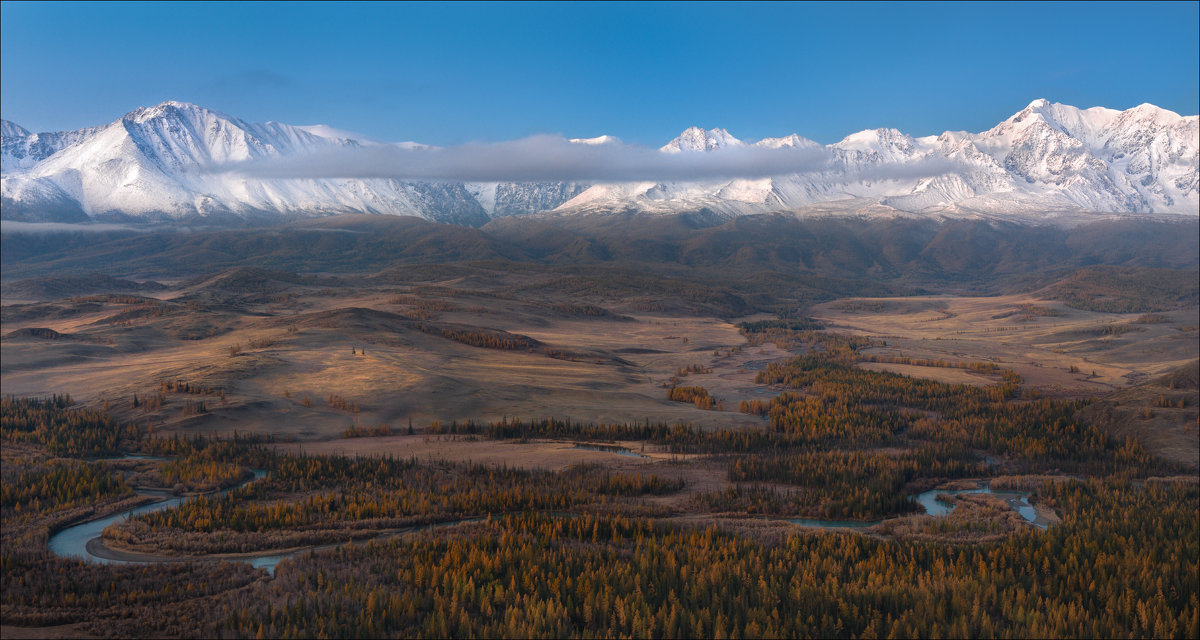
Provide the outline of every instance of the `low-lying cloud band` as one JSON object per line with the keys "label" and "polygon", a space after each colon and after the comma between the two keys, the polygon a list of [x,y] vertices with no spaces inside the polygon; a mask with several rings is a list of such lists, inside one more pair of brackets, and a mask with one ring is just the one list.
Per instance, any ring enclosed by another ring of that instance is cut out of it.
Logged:
{"label": "low-lying cloud band", "polygon": [[564,181],[601,182],[662,181],[699,181],[720,179],[753,178],[812,173],[845,173],[848,180],[916,178],[953,172],[955,166],[946,160],[871,166],[868,176],[861,171],[847,172],[831,151],[821,147],[798,148],[728,147],[712,152],[683,152],[673,153],[617,142],[590,144],[574,142],[560,136],[538,135],[513,141],[494,143],[471,143],[453,147],[405,147],[397,145],[371,145],[339,148],[305,154],[252,160],[210,168],[217,173],[231,172],[259,178],[370,178],[478,182],[531,182]]}

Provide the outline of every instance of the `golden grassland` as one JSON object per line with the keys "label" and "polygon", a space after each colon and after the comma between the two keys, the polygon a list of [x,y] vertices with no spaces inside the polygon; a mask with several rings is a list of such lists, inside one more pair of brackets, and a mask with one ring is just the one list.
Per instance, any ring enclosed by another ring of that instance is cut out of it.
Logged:
{"label": "golden grassland", "polygon": [[[1091,396],[1105,394],[1182,366],[1196,358],[1200,308],[1159,314],[1166,322],[1140,323],[1144,315],[1087,312],[1022,294],[990,297],[927,296],[910,298],[852,298],[816,305],[810,313],[832,329],[862,335],[886,342],[887,346],[866,350],[867,354],[892,355],[958,362],[985,361],[1019,372],[1028,385],[1049,396]],[[871,364],[871,368],[891,370],[908,375],[919,375],[915,369]],[[929,371],[923,377],[955,375],[954,383],[967,381],[959,372]],[[1046,316],[1027,313],[1029,309],[1051,311]]]}
{"label": "golden grassland", "polygon": [[856,365],[861,368],[874,371],[887,371],[913,377],[926,378],[952,384],[966,384],[983,387],[996,383],[996,378],[956,368],[924,366],[884,362],[863,362]]}
{"label": "golden grassland", "polygon": [[[791,354],[771,343],[750,347],[732,319],[641,312],[613,299],[586,300],[607,312],[598,318],[566,315],[551,301],[483,293],[453,279],[422,287],[331,290],[297,287],[280,295],[191,304],[203,285],[169,291],[159,297],[171,311],[139,316],[129,310],[154,305],[154,299],[135,305],[117,298],[4,306],[0,374],[5,393],[23,396],[66,392],[87,404],[161,434],[255,433],[313,444],[324,450],[362,453],[380,448],[399,454],[481,460],[519,466],[555,465],[620,457],[610,453],[569,450],[557,443],[505,444],[390,439],[342,439],[348,428],[403,435],[411,423],[420,428],[435,422],[555,417],[604,423],[687,422],[703,428],[762,427],[764,417],[736,412],[740,401],[768,400],[780,390],[754,382],[756,371]],[[905,298],[850,298],[816,305],[809,312],[832,331],[868,336],[878,344],[863,353],[883,359],[938,360],[951,363],[987,362],[1021,373],[1026,388],[1049,397],[1091,397],[1127,387],[1197,358],[1198,309],[1159,313],[1150,323],[1143,315],[1088,312],[1025,295],[966,297],[943,295]],[[414,329],[414,318],[447,326],[476,327],[526,336],[540,345],[535,349],[508,350],[472,346]],[[994,374],[909,362],[862,362],[861,367],[978,386],[995,383]],[[705,388],[723,410],[706,410],[666,399],[665,388],[677,384]],[[62,334],[57,340],[12,333],[40,327]],[[163,387],[170,381],[185,381],[190,393]]]}

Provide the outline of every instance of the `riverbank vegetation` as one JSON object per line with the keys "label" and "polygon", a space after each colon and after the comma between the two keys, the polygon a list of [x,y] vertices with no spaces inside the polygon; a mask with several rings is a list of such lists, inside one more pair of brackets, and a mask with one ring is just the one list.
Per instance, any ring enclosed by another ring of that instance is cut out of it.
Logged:
{"label": "riverbank vegetation", "polygon": [[[0,414],[3,442],[3,589],[0,616],[5,625],[71,625],[74,632],[110,636],[294,637],[422,636],[689,637],[1099,636],[1194,637],[1200,632],[1200,489],[1173,464],[1075,419],[1085,401],[1030,398],[1019,374],[986,364],[934,362],[994,377],[989,387],[945,383],[860,368],[871,341],[821,332],[805,320],[787,319],[743,326],[746,337],[802,352],[766,365],[756,379],[776,394],[740,408],[766,418],[762,427],[707,429],[675,421],[598,424],[553,418],[433,423],[413,435],[519,442],[550,438],[618,449],[638,443],[655,455],[618,468],[593,464],[527,468],[378,455],[360,458],[280,452],[264,437],[158,437],[57,396],[43,400],[4,398]],[[145,487],[167,487],[178,493],[215,492],[107,528],[102,538],[111,549],[177,556],[260,552],[317,547],[280,562],[273,577],[242,562],[99,565],[55,556],[46,546],[51,533],[76,522],[129,509]],[[916,517],[918,491],[1027,473],[1030,502],[1056,516],[1048,531],[1031,527],[994,496],[963,497],[953,518]],[[816,530],[789,525],[789,517],[885,522],[858,532]],[[682,403],[713,397],[702,386],[673,388]],[[772,535],[748,534],[755,522],[773,524]],[[142,457],[104,461],[123,452],[139,452]],[[363,429],[359,437],[401,437]]]}
{"label": "riverbank vegetation", "polygon": [[[1045,489],[1065,516],[1063,524],[1046,532],[1024,531],[984,545],[954,545],[892,541],[854,534],[796,534],[773,545],[707,528],[661,525],[642,519],[606,516],[560,517],[542,514],[514,515],[411,538],[349,546],[291,560],[278,568],[274,580],[254,586],[247,596],[219,598],[199,634],[241,637],[727,637],[1196,637],[1200,615],[1194,559],[1199,552],[1198,489],[1184,484],[1138,487],[1114,482],[1073,482]],[[120,634],[143,633],[132,620],[115,620],[103,628]],[[178,630],[177,624],[163,619],[162,632]]]}
{"label": "riverbank vegetation", "polygon": [[641,474],[616,474],[595,466],[574,467],[564,472],[534,471],[441,463],[424,463],[385,457],[354,459],[337,456],[279,456],[270,461],[268,478],[220,496],[196,499],[169,510],[146,514],[105,531],[105,540],[124,547],[179,553],[227,553],[340,542],[374,536],[388,530],[516,512],[565,511],[599,505],[607,511],[609,500],[676,492],[683,488],[682,481]]}

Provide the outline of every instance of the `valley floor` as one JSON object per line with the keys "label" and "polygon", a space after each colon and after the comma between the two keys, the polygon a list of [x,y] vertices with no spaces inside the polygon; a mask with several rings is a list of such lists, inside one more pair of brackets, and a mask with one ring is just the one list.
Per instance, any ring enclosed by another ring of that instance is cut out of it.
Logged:
{"label": "valley floor", "polygon": [[[1143,314],[1087,311],[1039,295],[852,297],[805,306],[784,301],[777,312],[722,317],[685,299],[576,295],[478,272],[396,283],[235,270],[144,295],[108,294],[5,302],[2,316],[4,593],[0,602],[5,637],[120,636],[288,637],[433,636],[859,637],[902,635],[1189,637],[1199,632],[1196,459],[1200,455],[1197,307]],[[148,564],[102,564],[54,553],[50,537],[105,515],[115,522],[86,543],[96,556],[157,560]],[[136,503],[189,495],[174,507],[122,518]]]}

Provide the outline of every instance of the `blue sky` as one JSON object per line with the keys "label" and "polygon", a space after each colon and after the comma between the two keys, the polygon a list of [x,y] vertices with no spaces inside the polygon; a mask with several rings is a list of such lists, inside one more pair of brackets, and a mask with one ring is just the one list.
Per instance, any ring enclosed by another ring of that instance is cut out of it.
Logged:
{"label": "blue sky", "polygon": [[612,134],[631,142],[658,146],[688,126],[721,127],[746,140],[795,132],[827,144],[866,127],[894,127],[918,136],[950,129],[984,130],[1039,97],[1083,107],[1128,108],[1147,101],[1189,116],[1200,111],[1200,3],[800,4],[562,4],[18,3],[0,4],[0,106],[3,116],[37,132],[103,124],[138,106],[174,99],[193,102],[251,120],[330,125],[389,141],[414,140],[435,144],[507,140],[540,133],[559,133],[572,137]]}

